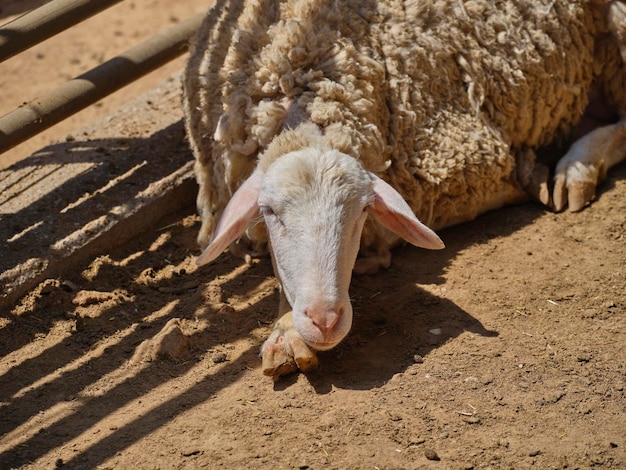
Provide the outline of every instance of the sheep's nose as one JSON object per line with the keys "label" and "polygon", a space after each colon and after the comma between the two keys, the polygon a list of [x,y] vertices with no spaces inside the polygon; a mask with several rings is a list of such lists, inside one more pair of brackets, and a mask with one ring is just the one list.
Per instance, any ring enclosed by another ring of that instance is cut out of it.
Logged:
{"label": "sheep's nose", "polygon": [[305,309],[305,313],[311,320],[316,327],[324,334],[330,330],[336,325],[344,311],[344,307],[340,306],[336,308],[309,308]]}

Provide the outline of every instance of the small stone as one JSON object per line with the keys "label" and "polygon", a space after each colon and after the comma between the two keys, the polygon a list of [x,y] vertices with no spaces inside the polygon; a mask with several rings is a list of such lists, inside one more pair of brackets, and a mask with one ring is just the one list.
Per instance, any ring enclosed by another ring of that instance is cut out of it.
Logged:
{"label": "small stone", "polygon": [[71,281],[67,280],[63,280],[61,284],[61,289],[66,292],[75,292],[80,290],[80,289],[76,284]]}
{"label": "small stone", "polygon": [[463,420],[465,423],[472,424],[480,424],[481,421],[480,418],[474,416],[470,416],[468,417],[464,417]]}
{"label": "small stone", "polygon": [[417,354],[413,356],[413,359],[414,363],[419,364],[425,363],[424,362],[424,358],[421,356]]}
{"label": "small stone", "polygon": [[425,457],[429,460],[436,461],[440,461],[440,458],[436,452],[432,449],[426,449],[424,453]]}
{"label": "small stone", "polygon": [[540,450],[535,450],[528,453],[530,454],[527,454],[531,457],[535,457],[539,455],[541,453]]}
{"label": "small stone", "polygon": [[196,448],[190,448],[181,451],[181,455],[185,457],[188,457],[200,454],[203,452],[200,449]]}
{"label": "small stone", "polygon": [[227,357],[228,356],[224,353],[215,353],[211,358],[212,362],[216,364],[222,363],[226,361]]}
{"label": "small stone", "polygon": [[429,334],[430,333],[437,336],[442,334],[442,332],[441,328],[436,328],[429,330]]}

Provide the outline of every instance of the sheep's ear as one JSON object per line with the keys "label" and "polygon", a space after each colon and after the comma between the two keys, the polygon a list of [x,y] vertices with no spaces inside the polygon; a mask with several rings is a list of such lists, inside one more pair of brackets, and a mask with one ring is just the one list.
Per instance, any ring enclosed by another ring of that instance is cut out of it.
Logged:
{"label": "sheep's ear", "polygon": [[444,248],[444,244],[435,232],[420,222],[414,214],[406,202],[397,191],[382,179],[373,174],[370,174],[374,184],[374,190],[375,198],[369,212],[384,226],[405,240],[416,246],[429,249],[440,249]]}
{"label": "sheep's ear", "polygon": [[207,264],[217,258],[230,244],[238,239],[242,235],[258,212],[258,199],[259,191],[263,174],[260,170],[256,169],[252,174],[238,189],[233,195],[224,210],[218,222],[210,243],[196,261],[196,264],[201,265]]}

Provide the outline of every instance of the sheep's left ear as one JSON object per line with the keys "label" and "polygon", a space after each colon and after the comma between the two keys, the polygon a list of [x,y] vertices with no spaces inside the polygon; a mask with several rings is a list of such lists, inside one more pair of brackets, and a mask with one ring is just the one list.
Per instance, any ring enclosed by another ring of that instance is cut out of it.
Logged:
{"label": "sheep's left ear", "polygon": [[381,224],[405,240],[416,246],[429,249],[441,249],[445,246],[436,233],[418,220],[407,203],[396,190],[383,180],[375,175],[370,173],[373,182],[375,198],[373,203],[369,211]]}
{"label": "sheep's left ear", "polygon": [[201,265],[207,264],[217,258],[229,245],[235,241],[242,235],[258,212],[258,197],[263,174],[260,170],[256,169],[251,175],[238,189],[233,195],[224,210],[217,224],[210,243],[196,261],[196,264]]}

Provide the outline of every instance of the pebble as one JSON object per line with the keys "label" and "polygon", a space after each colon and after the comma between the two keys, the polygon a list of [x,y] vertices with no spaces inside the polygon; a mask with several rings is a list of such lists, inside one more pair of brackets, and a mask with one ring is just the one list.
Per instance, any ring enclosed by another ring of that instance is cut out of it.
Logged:
{"label": "pebble", "polygon": [[436,461],[440,461],[440,458],[436,452],[432,449],[426,449],[424,453],[425,457],[429,460]]}
{"label": "pebble", "polygon": [[226,354],[224,353],[215,353],[211,358],[212,362],[216,364],[225,362],[227,358]]}
{"label": "pebble", "polygon": [[181,451],[181,455],[185,457],[188,457],[200,454],[202,453],[201,449],[193,447],[191,448],[185,449]]}
{"label": "pebble", "polygon": [[424,362],[424,358],[421,356],[417,354],[413,356],[414,363],[419,364],[425,363]]}
{"label": "pebble", "polygon": [[60,286],[62,290],[69,293],[70,292],[76,292],[80,290],[80,289],[76,284],[71,281],[67,280],[62,281],[62,282]]}
{"label": "pebble", "polygon": [[463,420],[465,423],[472,424],[480,424],[481,421],[480,418],[474,416],[470,416],[468,417],[464,417]]}

